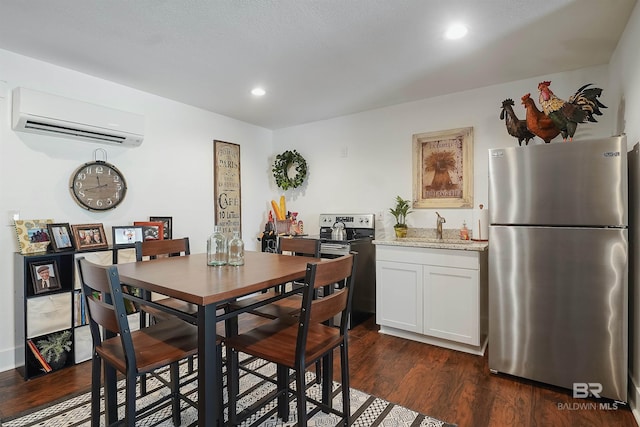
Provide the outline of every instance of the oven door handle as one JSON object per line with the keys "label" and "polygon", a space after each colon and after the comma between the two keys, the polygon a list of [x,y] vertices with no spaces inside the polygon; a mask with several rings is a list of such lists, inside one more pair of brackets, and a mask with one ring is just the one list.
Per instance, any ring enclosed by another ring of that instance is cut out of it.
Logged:
{"label": "oven door handle", "polygon": [[328,259],[335,258],[349,254],[351,245],[349,244],[322,243],[320,248],[320,252],[321,258],[326,258]]}
{"label": "oven door handle", "polygon": [[342,244],[328,243],[324,243],[322,244],[321,245],[321,252],[325,250],[332,250],[345,251],[349,252],[350,245],[348,244]]}

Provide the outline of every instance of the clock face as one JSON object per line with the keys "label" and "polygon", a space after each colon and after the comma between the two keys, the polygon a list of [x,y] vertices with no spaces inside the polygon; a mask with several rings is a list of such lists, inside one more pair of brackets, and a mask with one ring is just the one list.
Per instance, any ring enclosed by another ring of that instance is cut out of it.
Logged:
{"label": "clock face", "polygon": [[124,199],[127,188],[125,180],[121,172],[114,166],[103,161],[95,161],[86,163],[78,168],[72,175],[70,181],[70,192],[77,203],[84,208],[93,211],[104,211],[113,209],[119,205]]}

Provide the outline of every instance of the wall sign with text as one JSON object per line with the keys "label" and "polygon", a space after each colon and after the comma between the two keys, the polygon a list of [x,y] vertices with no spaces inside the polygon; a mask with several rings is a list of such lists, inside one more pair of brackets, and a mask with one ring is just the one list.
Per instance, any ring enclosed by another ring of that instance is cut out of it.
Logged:
{"label": "wall sign with text", "polygon": [[214,201],[215,225],[222,227],[224,233],[231,234],[234,230],[241,231],[241,190],[240,145],[217,140],[214,140]]}

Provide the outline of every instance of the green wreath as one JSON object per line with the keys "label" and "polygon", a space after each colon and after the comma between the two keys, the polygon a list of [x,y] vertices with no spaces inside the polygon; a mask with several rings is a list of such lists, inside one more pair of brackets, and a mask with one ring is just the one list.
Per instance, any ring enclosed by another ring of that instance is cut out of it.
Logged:
{"label": "green wreath", "polygon": [[[303,183],[307,173],[307,164],[304,158],[295,150],[291,151],[288,150],[277,156],[272,170],[277,186],[285,190],[289,188],[297,188]],[[288,172],[289,168],[295,164],[296,175],[293,177],[289,177]]]}

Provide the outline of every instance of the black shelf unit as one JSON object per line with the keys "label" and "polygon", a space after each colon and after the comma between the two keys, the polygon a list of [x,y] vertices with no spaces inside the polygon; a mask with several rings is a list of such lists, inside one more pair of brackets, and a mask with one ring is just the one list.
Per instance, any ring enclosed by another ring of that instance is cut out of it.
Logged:
{"label": "black shelf unit", "polygon": [[[74,355],[74,303],[73,298],[75,279],[75,251],[55,253],[44,253],[29,255],[15,253],[14,274],[15,285],[14,290],[16,307],[15,314],[16,360],[18,369],[26,380],[49,373],[47,369],[51,367],[51,372],[75,364]],[[70,330],[71,351],[67,352],[65,363],[58,366],[40,363],[29,341],[38,347],[38,344],[55,334],[59,334]],[[61,288],[40,293],[36,293],[34,287],[34,266],[40,265],[55,265],[55,276]]]}
{"label": "black shelf unit", "polygon": [[[76,259],[82,255],[95,262],[106,265],[121,262],[135,262],[135,249],[130,247],[111,247],[92,250],[41,253],[35,254],[14,254],[15,338],[15,352],[16,368],[23,376],[25,380],[48,374],[45,367],[38,360],[28,343],[29,340],[36,345],[39,340],[44,340],[52,334],[71,331],[71,348],[64,363],[59,366],[53,366],[51,372],[91,359],[92,346],[91,338],[78,279]],[[34,293],[32,265],[51,264],[55,261],[60,288],[42,293]],[[140,322],[131,319],[132,325]]]}

